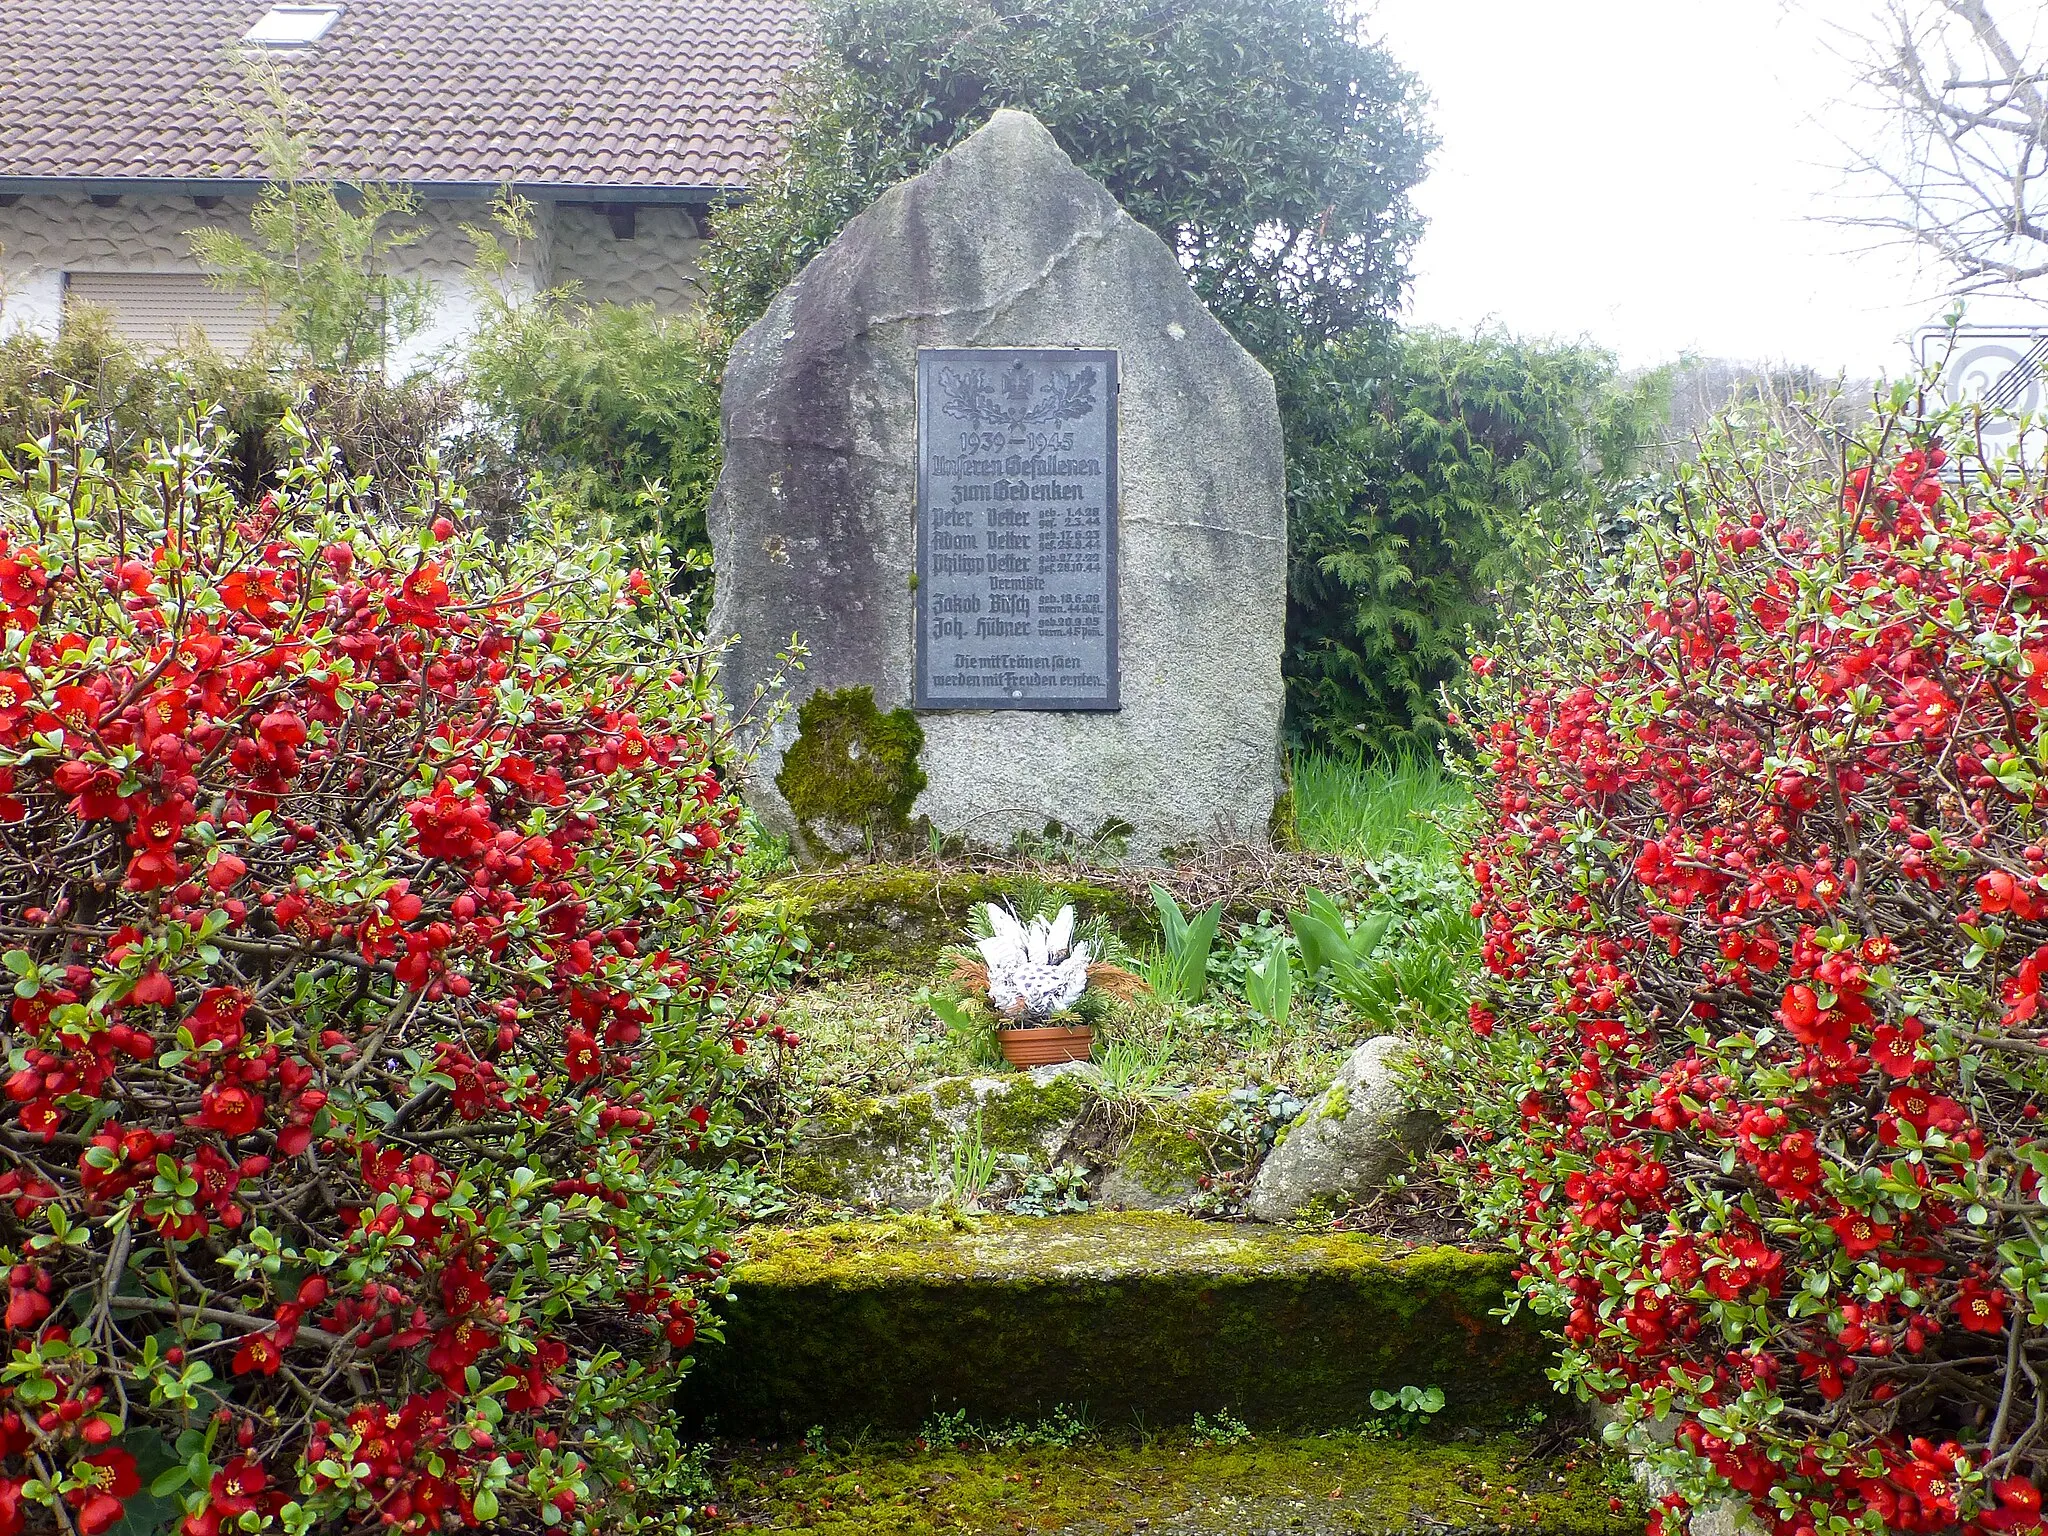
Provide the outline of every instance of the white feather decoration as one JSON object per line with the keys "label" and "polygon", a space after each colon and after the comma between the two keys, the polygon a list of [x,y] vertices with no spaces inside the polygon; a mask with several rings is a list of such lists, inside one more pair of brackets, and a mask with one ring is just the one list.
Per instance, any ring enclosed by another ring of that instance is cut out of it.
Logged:
{"label": "white feather decoration", "polygon": [[1074,916],[1071,906],[1063,907],[1051,922],[1039,916],[1026,923],[992,902],[985,908],[992,936],[976,942],[987,968],[990,1001],[999,1013],[1014,1020],[1042,1020],[1073,1004],[1086,989],[1089,958],[1086,943],[1072,943]]}

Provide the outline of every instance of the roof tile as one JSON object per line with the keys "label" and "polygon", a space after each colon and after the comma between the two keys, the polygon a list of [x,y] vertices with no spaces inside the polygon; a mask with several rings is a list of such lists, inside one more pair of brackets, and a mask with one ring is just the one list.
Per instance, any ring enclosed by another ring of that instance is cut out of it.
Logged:
{"label": "roof tile", "polygon": [[[497,182],[638,188],[740,188],[774,151],[776,84],[798,57],[803,0],[343,0],[342,14],[318,44],[276,54],[291,91],[317,114],[322,130],[317,170],[350,180]],[[258,179],[265,173],[228,103],[255,99],[232,60],[237,42],[267,7],[264,0],[5,0],[0,5],[0,60],[36,60],[36,68],[0,66],[0,177]]]}

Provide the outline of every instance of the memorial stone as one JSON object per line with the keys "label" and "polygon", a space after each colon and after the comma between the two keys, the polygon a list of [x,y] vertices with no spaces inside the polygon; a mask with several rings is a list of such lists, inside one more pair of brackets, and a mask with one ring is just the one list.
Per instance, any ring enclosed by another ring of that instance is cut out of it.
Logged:
{"label": "memorial stone", "polygon": [[[724,382],[725,466],[709,512],[717,581],[711,635],[730,642],[722,676],[730,707],[746,712],[794,636],[808,651],[787,709],[758,742],[747,788],[756,811],[815,858],[918,825],[993,846],[1055,826],[1085,837],[1115,831],[1139,859],[1216,836],[1264,840],[1278,789],[1286,543],[1280,434],[1272,380],[1199,303],[1171,250],[1069,160],[1035,118],[1005,110],[920,175],[886,192],[799,275],[737,343]],[[864,822],[843,791],[908,744],[917,760],[888,822]],[[800,727],[820,740],[791,756]],[[887,731],[868,752],[859,732]]]}

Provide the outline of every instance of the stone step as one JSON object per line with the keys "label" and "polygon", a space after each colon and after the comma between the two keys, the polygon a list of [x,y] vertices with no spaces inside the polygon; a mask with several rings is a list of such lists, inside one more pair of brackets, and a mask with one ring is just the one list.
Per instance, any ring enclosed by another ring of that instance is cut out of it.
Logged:
{"label": "stone step", "polygon": [[1227,1410],[1256,1429],[1353,1427],[1372,1417],[1371,1393],[1437,1386],[1445,1395],[1442,1423],[1493,1426],[1557,1402],[1543,1375],[1551,1351],[1534,1328],[1494,1318],[1511,1278],[1508,1256],[1446,1247],[1405,1248],[1364,1236],[1217,1223],[1166,1213],[1109,1213],[1047,1218],[903,1218],[755,1234],[734,1274],[720,1343],[703,1343],[678,1404],[689,1423],[724,1436],[796,1437],[811,1427],[913,1434],[935,1414],[963,1412],[980,1421],[1034,1420],[1065,1406],[1104,1426],[1187,1425],[1195,1414]]}
{"label": "stone step", "polygon": [[1513,1435],[1416,1441],[1342,1434],[1297,1438],[1259,1436],[1229,1445],[1197,1444],[1183,1432],[1141,1441],[997,1450],[938,1445],[818,1449],[750,1447],[731,1453],[716,1475],[716,1514],[700,1527],[711,1533],[813,1531],[832,1536],[1006,1536],[1015,1532],[1094,1536],[1385,1536],[1487,1532],[1558,1536],[1638,1536],[1646,1516],[1640,1495],[1617,1462],[1587,1445],[1545,1449]]}

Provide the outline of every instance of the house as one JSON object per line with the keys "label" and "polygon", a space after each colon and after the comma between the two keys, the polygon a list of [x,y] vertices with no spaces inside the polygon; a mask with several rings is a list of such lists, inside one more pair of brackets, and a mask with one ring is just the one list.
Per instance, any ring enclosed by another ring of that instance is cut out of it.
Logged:
{"label": "house", "polygon": [[506,187],[535,204],[537,238],[521,243],[507,282],[528,292],[573,283],[583,299],[687,309],[699,294],[696,258],[710,207],[743,193],[774,149],[777,81],[796,56],[802,0],[92,0],[5,0],[0,5],[0,329],[56,330],[70,300],[106,305],[121,331],[141,343],[166,343],[193,325],[229,351],[245,345],[261,317],[249,298],[211,286],[189,248],[188,231],[207,222],[242,229],[266,173],[233,106],[258,99],[245,59],[267,61],[318,124],[314,171],[345,184],[403,183],[420,199],[417,241],[393,254],[392,270],[430,281],[435,317],[395,364],[427,358],[468,327],[478,303],[465,224],[487,223],[493,196]]}

